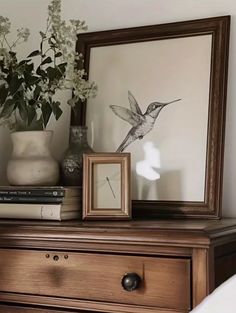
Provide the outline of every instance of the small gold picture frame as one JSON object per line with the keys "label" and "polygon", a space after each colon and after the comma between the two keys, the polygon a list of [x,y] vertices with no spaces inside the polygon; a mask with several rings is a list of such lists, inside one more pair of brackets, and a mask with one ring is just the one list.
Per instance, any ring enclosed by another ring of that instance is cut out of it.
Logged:
{"label": "small gold picture frame", "polygon": [[130,153],[95,153],[84,155],[83,162],[83,214],[82,216],[83,220],[122,220],[131,219],[131,195],[130,178],[131,174],[130,157]]}

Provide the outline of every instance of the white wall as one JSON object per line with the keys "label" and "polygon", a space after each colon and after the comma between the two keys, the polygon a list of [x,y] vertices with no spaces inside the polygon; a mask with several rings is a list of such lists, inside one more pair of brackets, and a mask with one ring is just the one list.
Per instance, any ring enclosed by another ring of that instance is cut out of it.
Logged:
{"label": "white wall", "polygon": [[[232,15],[231,30],[228,94],[225,151],[224,181],[223,200],[223,216],[236,216],[236,194],[235,190],[236,182],[236,103],[236,89],[234,85],[236,81],[236,42],[235,38],[236,26],[235,22],[236,8],[236,0],[186,0],[64,0],[63,5],[63,14],[65,18],[77,18],[84,19],[87,23],[89,27],[89,31],[93,31],[156,24],[222,15]],[[45,25],[47,5],[51,2],[47,0],[0,0],[0,14],[10,18],[15,28],[22,26],[30,28],[32,35],[30,40],[26,48],[22,48],[19,52],[23,56],[34,49],[37,49],[38,39],[38,30],[43,30]],[[51,123],[50,127],[55,129],[56,136],[53,146],[53,150],[58,159],[62,155],[68,141],[69,112],[66,105],[65,113],[60,121],[56,123]],[[9,154],[9,140],[7,131],[0,128],[0,179],[4,180],[4,170],[6,161]],[[61,95],[65,103],[69,94]]]}

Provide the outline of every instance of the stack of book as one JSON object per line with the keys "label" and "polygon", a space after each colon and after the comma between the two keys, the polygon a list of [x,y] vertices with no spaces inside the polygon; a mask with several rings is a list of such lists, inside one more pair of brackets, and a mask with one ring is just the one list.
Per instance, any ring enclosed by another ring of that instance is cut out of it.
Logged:
{"label": "stack of book", "polygon": [[0,186],[0,218],[23,219],[27,219],[64,220],[75,219],[81,217],[82,205],[82,191],[80,187],[66,187],[56,186],[50,187],[46,186],[41,187],[9,186]]}

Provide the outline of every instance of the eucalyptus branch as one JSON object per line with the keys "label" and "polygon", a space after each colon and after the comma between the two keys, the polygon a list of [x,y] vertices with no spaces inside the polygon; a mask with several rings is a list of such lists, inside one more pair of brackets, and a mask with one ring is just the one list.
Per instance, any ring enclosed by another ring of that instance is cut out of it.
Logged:
{"label": "eucalyptus branch", "polygon": [[4,40],[10,50],[11,52],[12,50],[10,44],[9,44],[7,39],[5,35],[4,36]]}
{"label": "eucalyptus branch", "polygon": [[[43,40],[44,42],[43,37],[40,43],[40,50],[41,60],[41,64],[43,61]],[[41,66],[40,65],[40,67],[41,67]]]}
{"label": "eucalyptus branch", "polygon": [[[17,38],[12,44],[10,47],[11,49],[17,45],[15,44],[20,44],[19,40],[21,39],[19,38]],[[22,41],[22,43],[23,43],[23,42]]]}
{"label": "eucalyptus branch", "polygon": [[47,34],[47,32],[48,32],[51,25],[51,22],[48,16],[47,20],[47,24],[45,34]]}
{"label": "eucalyptus branch", "polygon": [[53,50],[51,47],[49,48],[44,52],[43,51],[43,55],[45,55],[51,50]]}

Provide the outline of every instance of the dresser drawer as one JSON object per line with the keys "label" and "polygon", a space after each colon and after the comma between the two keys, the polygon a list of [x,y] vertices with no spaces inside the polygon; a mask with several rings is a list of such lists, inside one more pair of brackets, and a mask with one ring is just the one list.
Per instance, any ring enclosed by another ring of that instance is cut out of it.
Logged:
{"label": "dresser drawer", "polygon": [[[186,310],[190,307],[190,260],[177,258],[133,256],[123,255],[100,254],[35,251],[2,249],[0,252],[0,290],[10,292],[62,297],[129,304]],[[121,283],[124,276],[128,274],[126,282],[123,281],[123,285],[128,286],[132,277],[131,273],[135,273],[142,279],[136,290],[130,291],[126,291]]]}
{"label": "dresser drawer", "polygon": [[[71,313],[71,310],[70,312],[66,311],[63,310],[63,312],[61,311],[50,309],[40,309],[33,307],[35,308],[25,307],[16,306],[4,305],[0,305],[0,312],[3,313]],[[80,313],[84,313],[86,312],[78,311],[76,313],[82,312]]]}

